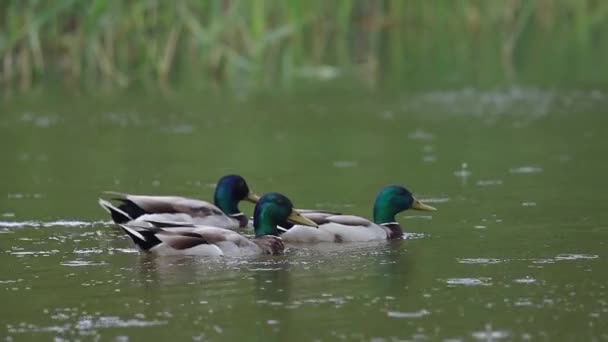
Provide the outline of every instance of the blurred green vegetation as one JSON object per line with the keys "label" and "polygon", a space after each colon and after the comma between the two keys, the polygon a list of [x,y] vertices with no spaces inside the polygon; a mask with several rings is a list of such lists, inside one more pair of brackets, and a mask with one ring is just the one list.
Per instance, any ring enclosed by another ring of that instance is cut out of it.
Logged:
{"label": "blurred green vegetation", "polygon": [[469,84],[487,86],[513,83],[605,85],[608,73],[608,2],[593,0],[350,0],[335,1],[315,0],[182,0],[178,1],[136,0],[122,1],[114,0],[2,0],[0,4],[0,85],[6,89],[26,90],[43,85],[79,88],[168,88],[185,84],[200,87],[229,87],[238,89],[290,87],[320,80],[343,80],[373,87],[378,85],[445,86]]}

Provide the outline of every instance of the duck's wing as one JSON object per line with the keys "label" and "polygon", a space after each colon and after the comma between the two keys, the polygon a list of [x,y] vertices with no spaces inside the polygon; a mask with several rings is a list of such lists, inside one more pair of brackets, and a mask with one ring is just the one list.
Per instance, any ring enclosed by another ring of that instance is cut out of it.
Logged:
{"label": "duck's wing", "polygon": [[330,215],[324,217],[317,229],[305,226],[297,225],[288,230],[281,235],[284,241],[291,242],[313,243],[320,242],[331,242],[335,243],[350,242],[362,242],[387,239],[385,229],[362,217],[351,215]]}
{"label": "duck's wing", "polygon": [[159,196],[133,195],[127,194],[126,197],[118,198],[116,199],[125,201],[124,200],[132,202],[136,205],[144,210],[148,213],[184,213],[193,216],[223,215],[223,212],[216,206],[206,201],[178,196]]}
{"label": "duck's wing", "polygon": [[[264,236],[255,238],[251,240],[233,231],[214,227],[198,227],[188,232],[180,231],[180,235],[199,238],[209,244],[216,246],[222,253],[222,255],[231,256],[240,256],[260,254],[278,255],[284,251],[285,247],[281,238],[276,236]],[[175,247],[176,242],[178,247],[189,246],[195,241],[188,241],[180,242],[181,238],[177,238],[173,236],[167,237],[175,241],[163,240]],[[181,230],[190,228],[177,228]],[[160,237],[161,241],[164,237]],[[190,248],[196,247],[192,245]]]}
{"label": "duck's wing", "polygon": [[197,234],[192,233],[188,233],[166,232],[156,234],[156,236],[161,242],[165,244],[172,249],[179,251],[184,251],[202,245],[208,245],[212,243],[203,237]]}
{"label": "duck's wing", "polygon": [[341,215],[341,214],[336,212],[316,210],[304,209],[297,209],[296,211],[299,213],[303,216],[309,219],[318,224],[321,224],[327,222],[327,219],[332,216]]}
{"label": "duck's wing", "polygon": [[201,227],[199,226],[191,230],[191,234],[196,234],[208,241],[215,244],[224,251],[226,255],[242,255],[261,254],[277,255],[283,253],[285,247],[281,238],[277,236],[267,235],[250,239],[236,232],[216,227]]}
{"label": "duck's wing", "polygon": [[308,214],[312,213],[325,214],[337,215],[341,215],[341,213],[340,212],[336,212],[323,210],[303,209],[296,209],[297,212],[301,214]]}
{"label": "duck's wing", "polygon": [[149,223],[152,226],[158,228],[186,228],[184,227],[191,228],[196,228],[196,224],[192,223],[183,222],[165,221],[160,221],[148,219],[145,218],[141,221]]}
{"label": "duck's wing", "polygon": [[190,234],[196,234],[200,236],[213,243],[231,242],[240,247],[245,246],[249,244],[249,239],[242,235],[236,232],[222,228],[206,226],[197,226],[194,228],[189,228],[185,227],[177,228],[183,231],[190,229]]}
{"label": "duck's wing", "polygon": [[[215,227],[210,229],[214,234],[209,234],[204,231],[208,228],[178,227],[172,227],[171,230],[165,230],[161,228],[152,227],[135,224],[118,224],[129,236],[138,247],[143,251],[152,252],[161,246],[166,249],[171,249],[180,252],[202,245],[215,245],[220,242],[226,241],[226,236],[231,234],[222,234],[215,231]],[[226,229],[216,228],[219,230],[234,234],[237,234]]]}
{"label": "duck's wing", "polygon": [[325,217],[326,223],[335,223],[340,224],[345,226],[360,227],[368,227],[374,224],[371,221],[362,217],[351,215],[334,215]]}
{"label": "duck's wing", "polygon": [[120,202],[120,205],[112,208],[108,207],[108,202],[100,198],[100,203],[104,209],[110,211],[115,222],[122,223],[135,219],[143,215],[150,214],[184,214],[194,218],[203,218],[211,216],[225,216],[221,209],[206,201],[176,196],[156,196],[136,195],[113,192],[105,192],[112,195],[112,199]]}
{"label": "duck's wing", "polygon": [[[307,209],[295,209],[295,211],[319,225],[323,224],[328,222],[327,218],[336,215],[340,215],[340,213],[328,211]],[[277,228],[281,231],[285,231],[289,229],[295,225],[291,222],[287,222]],[[253,220],[253,218],[250,219]]]}

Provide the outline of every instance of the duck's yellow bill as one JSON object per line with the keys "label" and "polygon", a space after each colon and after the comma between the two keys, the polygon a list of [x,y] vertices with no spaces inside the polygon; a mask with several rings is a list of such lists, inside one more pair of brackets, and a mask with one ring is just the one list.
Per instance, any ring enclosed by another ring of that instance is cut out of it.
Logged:
{"label": "duck's yellow bill", "polygon": [[429,205],[423,203],[416,199],[414,199],[414,202],[412,206],[412,209],[420,210],[425,211],[436,211],[437,209]]}
{"label": "duck's yellow bill", "polygon": [[291,223],[304,225],[314,227],[318,227],[318,225],[313,221],[303,216],[294,210],[292,210],[292,213],[288,216],[287,220],[291,222]]}
{"label": "duck's yellow bill", "polygon": [[253,203],[257,203],[259,201],[260,197],[254,193],[252,193],[250,192],[245,199],[246,200]]}

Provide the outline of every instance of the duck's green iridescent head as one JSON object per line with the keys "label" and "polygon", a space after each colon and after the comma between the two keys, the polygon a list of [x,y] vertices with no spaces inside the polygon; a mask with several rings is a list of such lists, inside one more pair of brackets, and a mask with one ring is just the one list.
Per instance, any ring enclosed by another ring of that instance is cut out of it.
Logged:
{"label": "duck's green iridescent head", "polygon": [[380,224],[392,222],[396,222],[395,215],[410,208],[418,210],[434,211],[436,209],[417,200],[407,188],[396,185],[392,185],[383,188],[377,197],[374,206],[374,222]]}
{"label": "duck's green iridescent head", "polygon": [[254,228],[256,237],[267,235],[276,235],[278,236],[277,225],[285,225],[287,221],[290,221],[299,224],[316,227],[318,226],[312,221],[302,216],[294,210],[292,202],[284,195],[277,193],[269,193],[262,196],[255,207],[254,214]]}
{"label": "duck's green iridescent head", "polygon": [[241,213],[238,207],[239,201],[246,200],[255,203],[259,200],[258,196],[251,192],[245,180],[240,175],[225,175],[218,182],[215,190],[214,201],[215,205],[219,207],[222,211],[228,215],[232,215]]}

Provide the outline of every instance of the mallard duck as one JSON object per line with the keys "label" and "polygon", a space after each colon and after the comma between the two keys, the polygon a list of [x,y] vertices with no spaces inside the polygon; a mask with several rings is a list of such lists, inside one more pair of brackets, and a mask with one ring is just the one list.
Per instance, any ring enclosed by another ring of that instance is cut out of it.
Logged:
{"label": "mallard duck", "polygon": [[261,197],[254,210],[254,224],[255,238],[249,239],[234,231],[218,227],[208,226],[199,226],[193,227],[189,225],[182,227],[174,227],[170,230],[159,228],[142,227],[132,224],[118,224],[127,233],[140,250],[151,253],[162,255],[190,255],[213,256],[241,256],[265,254],[277,255],[283,252],[284,248],[282,240],[278,235],[277,225],[284,224],[288,220],[294,223],[315,227],[316,224],[293,210],[293,205],[287,197],[277,193],[270,193]]}
{"label": "mallard duck", "polygon": [[335,215],[325,212],[309,212],[305,214],[307,218],[318,224],[318,228],[313,229],[300,225],[295,225],[280,235],[285,242],[344,242],[367,241],[396,239],[403,237],[403,231],[400,224],[395,220],[395,215],[408,209],[433,211],[437,209],[418,201],[406,187],[395,185],[382,188],[376,199],[373,211],[374,218],[373,222],[362,217],[349,215]]}
{"label": "mallard duck", "polygon": [[214,201],[215,205],[205,201],[177,196],[152,196],[127,194],[111,192],[106,193],[116,196],[112,200],[120,201],[119,205],[115,206],[108,201],[100,198],[99,203],[104,209],[110,213],[114,222],[120,224],[135,221],[181,222],[195,224],[208,225],[231,229],[248,226],[248,219],[239,209],[238,205],[240,201],[245,200],[256,203],[260,197],[251,192],[245,180],[240,175],[226,175],[219,180],[215,190]]}

